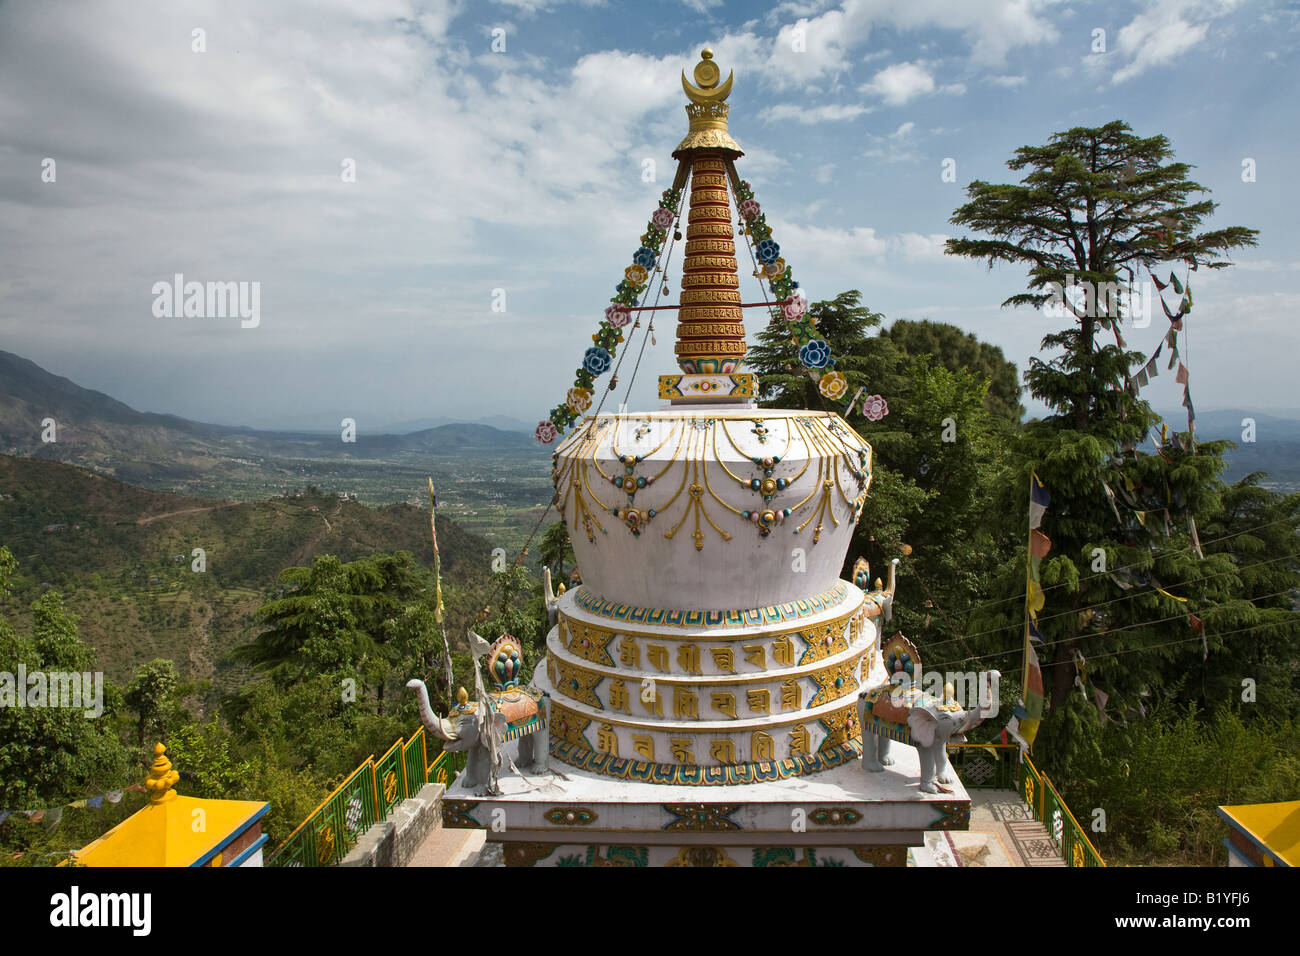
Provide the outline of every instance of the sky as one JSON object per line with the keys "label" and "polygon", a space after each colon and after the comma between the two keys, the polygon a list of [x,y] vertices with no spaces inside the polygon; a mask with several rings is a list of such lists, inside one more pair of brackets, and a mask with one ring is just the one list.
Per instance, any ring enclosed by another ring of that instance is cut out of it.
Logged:
{"label": "sky", "polygon": [[[1195,274],[1185,353],[1197,409],[1293,410],[1300,307],[1296,95],[1300,73],[1300,5],[1292,0],[947,0],[858,0],[767,3],[511,0],[40,3],[0,0],[0,347],[137,408],[223,424],[329,430],[351,416],[360,431],[425,417],[542,419],[562,398],[675,164],[670,154],[688,129],[680,80],[708,45],[725,74],[735,70],[729,130],[745,151],[737,170],[751,183],[803,293],[814,301],[854,287],[884,317],[948,321],[998,346],[1022,369],[1060,320],[998,304],[1025,288],[1024,268],[946,257],[943,241],[965,233],[948,222],[971,181],[1017,182],[1005,163],[1019,146],[1045,144],[1054,132],[1122,119],[1143,137],[1163,133],[1220,207],[1203,228],[1243,225],[1260,230],[1259,247],[1234,253],[1235,268]],[[246,283],[260,295],[257,322],[169,313],[154,284],[185,281]],[[657,408],[656,375],[674,371],[672,320],[664,318],[626,399],[631,408]],[[1176,409],[1182,390],[1166,372],[1143,393],[1157,408]],[[1127,332],[1130,347],[1149,352],[1163,335],[1159,310],[1150,327]],[[762,298],[757,283],[741,270],[744,300]]]}

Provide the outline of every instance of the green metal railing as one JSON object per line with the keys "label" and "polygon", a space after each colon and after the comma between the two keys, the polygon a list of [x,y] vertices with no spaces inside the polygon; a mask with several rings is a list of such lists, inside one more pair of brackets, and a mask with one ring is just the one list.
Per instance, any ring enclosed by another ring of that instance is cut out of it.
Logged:
{"label": "green metal railing", "polygon": [[[1044,823],[1049,836],[1069,867],[1102,867],[1106,865],[1047,776],[1040,775],[1043,787],[1040,802],[1042,811],[1039,819]],[[1026,756],[1025,763],[1030,762]]]}
{"label": "green metal railing", "polygon": [[408,797],[405,777],[405,766],[402,757],[403,740],[399,739],[374,765],[374,770],[380,819],[386,818],[393,807]]}
{"label": "green metal railing", "polygon": [[417,793],[427,781],[449,785],[463,766],[465,755],[442,752],[427,766],[425,730],[421,728],[407,742],[400,738],[377,762],[372,755],[320,804],[266,860],[266,866],[314,867],[334,865],[340,862],[357,843],[362,833],[375,823],[384,819],[394,806]]}

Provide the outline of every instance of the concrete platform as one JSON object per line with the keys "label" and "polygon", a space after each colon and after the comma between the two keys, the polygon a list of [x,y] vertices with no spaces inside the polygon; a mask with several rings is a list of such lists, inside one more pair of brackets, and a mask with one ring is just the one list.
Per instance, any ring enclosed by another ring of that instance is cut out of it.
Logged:
{"label": "concrete platform", "polygon": [[505,774],[500,781],[501,795],[489,796],[465,788],[461,777],[447,792],[443,805],[446,828],[485,828],[488,841],[502,844],[506,865],[755,865],[906,865],[907,848],[923,846],[925,831],[965,830],[969,824],[971,799],[959,781],[949,786],[950,793],[924,794],[919,791],[919,759],[912,748],[896,747],[896,765],[881,773],[865,773],[859,762],[803,777],[757,784],[710,787],[666,786],[594,776],[557,763],[555,774]]}

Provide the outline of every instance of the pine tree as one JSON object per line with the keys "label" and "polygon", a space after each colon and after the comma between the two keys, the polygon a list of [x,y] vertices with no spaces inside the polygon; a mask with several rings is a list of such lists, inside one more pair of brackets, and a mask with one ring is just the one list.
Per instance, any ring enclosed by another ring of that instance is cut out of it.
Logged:
{"label": "pine tree", "polygon": [[[1020,184],[971,183],[968,201],[950,220],[993,237],[949,239],[948,254],[1027,266],[1027,291],[1007,298],[1003,306],[1052,304],[1070,323],[1041,341],[1050,359],[1032,358],[1025,376],[1030,393],[1048,406],[1052,414],[1028,424],[1014,447],[1017,463],[995,510],[1024,536],[1029,472],[1035,470],[1053,498],[1041,529],[1054,543],[1040,575],[1048,601],[1038,620],[1046,643],[1038,649],[1052,708],[1040,739],[1053,738],[1060,760],[1086,707],[1070,695],[1082,668],[1122,706],[1140,706],[1142,697],[1166,688],[1172,674],[1195,672],[1203,654],[1187,612],[1195,613],[1211,634],[1253,614],[1250,604],[1237,596],[1239,584],[1228,555],[1194,556],[1186,532],[1191,517],[1219,512],[1226,442],[1195,444],[1189,435],[1154,435],[1158,418],[1132,385],[1130,375],[1148,356],[1128,349],[1122,334],[1124,302],[1108,293],[1137,279],[1136,269],[1224,267],[1219,255],[1255,243],[1256,231],[1238,226],[1198,232],[1217,204],[1192,197],[1209,191],[1187,178],[1190,166],[1175,162],[1166,137],[1139,138],[1118,120],[1099,128],[1077,128],[1053,136],[1046,146],[1020,148],[1007,166],[1025,174]],[[1019,666],[1023,610],[1012,601],[977,616],[974,625],[994,628],[988,639]],[[1023,594],[1026,558],[1023,548],[1000,572],[1004,595]],[[1063,291],[1074,278],[1089,291],[1082,301]],[[1114,344],[1099,340],[1104,330],[1113,333]],[[1149,453],[1141,447],[1150,437],[1156,447]]]}

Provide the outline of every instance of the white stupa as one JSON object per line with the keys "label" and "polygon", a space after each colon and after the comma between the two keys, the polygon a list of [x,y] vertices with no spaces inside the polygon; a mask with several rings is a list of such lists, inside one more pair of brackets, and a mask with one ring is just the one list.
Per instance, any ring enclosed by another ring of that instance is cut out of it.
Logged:
{"label": "white stupa", "polygon": [[[688,179],[690,184],[676,348],[681,372],[659,378],[663,408],[648,413],[586,415],[555,449],[553,479],[581,572],[581,582],[551,603],[555,621],[533,684],[549,694],[550,765],[557,773],[504,770],[495,795],[457,781],[445,796],[446,825],[486,827],[510,865],[903,865],[925,830],[966,827],[970,800],[959,782],[936,794],[920,793],[918,755],[909,747],[894,748],[895,764],[882,774],[863,771],[858,691],[887,682],[880,651],[882,628],[891,613],[894,582],[871,585],[861,561],[851,583],[839,577],[871,480],[871,448],[833,411],[759,409],[754,376],[740,371],[745,346],[731,201],[734,197],[757,255],[756,267],[790,320],[804,364],[826,397],[844,403],[845,384],[809,319],[756,203],[733,167],[742,152],[727,131],[726,83],[706,50],[688,91],[690,132],[674,154],[680,164],[676,181],[642,240],[642,247],[596,340],[612,345],[637,309],[637,298],[662,255]],[[592,361],[551,421],[562,428],[584,411],[609,354]]]}

